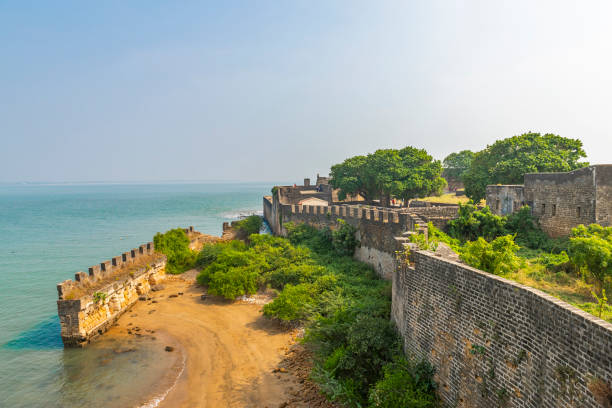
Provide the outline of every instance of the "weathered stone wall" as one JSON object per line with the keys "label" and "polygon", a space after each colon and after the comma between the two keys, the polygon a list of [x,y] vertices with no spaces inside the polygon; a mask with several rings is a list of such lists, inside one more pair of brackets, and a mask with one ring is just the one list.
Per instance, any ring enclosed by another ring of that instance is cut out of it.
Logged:
{"label": "weathered stone wall", "polygon": [[543,173],[525,174],[525,200],[532,209],[532,214],[538,219],[543,230],[552,237],[560,237],[569,235],[572,228],[580,224],[588,224],[596,222],[596,194],[595,173],[596,166],[592,166],[565,173]]}
{"label": "weathered stone wall", "polygon": [[61,328],[61,335],[64,345],[68,347],[83,346],[99,335],[105,332],[117,319],[123,313],[138,300],[140,296],[145,296],[150,290],[152,285],[159,284],[165,273],[166,258],[162,255],[150,265],[139,268],[121,279],[98,288],[91,290],[75,299],[71,299],[68,291],[66,299],[60,298],[57,302]]}
{"label": "weathered stone wall", "polygon": [[342,219],[357,229],[357,237],[361,243],[355,252],[355,258],[371,265],[383,278],[390,279],[394,266],[394,258],[397,245],[395,238],[406,232],[415,230],[418,226],[425,227],[428,221],[432,221],[436,226],[443,228],[449,220],[455,217],[457,213],[457,207],[437,207],[403,210],[379,208],[373,208],[369,206],[353,205],[312,206],[306,205],[287,205],[281,204],[275,199],[269,200],[264,197],[264,215],[274,234],[283,236],[287,235],[286,224],[290,222],[295,223],[304,223],[319,228],[329,227],[333,229],[338,226],[337,219]]}
{"label": "weathered stone wall", "polygon": [[523,206],[526,204],[524,194],[524,185],[490,185],[486,187],[486,204],[494,214],[501,215],[507,215],[519,210]]}
{"label": "weathered stone wall", "polygon": [[493,213],[500,215],[510,214],[525,204],[530,206],[533,214],[538,220],[543,230],[552,237],[561,237],[569,235],[572,229],[578,225],[596,223],[605,226],[612,226],[612,165],[595,165],[569,172],[553,173],[532,173],[524,175],[524,185],[488,185],[486,192],[487,204]]}
{"label": "weathered stone wall", "polygon": [[406,353],[427,358],[437,369],[435,377],[441,398],[449,407],[498,407],[593,408],[609,406],[597,402],[596,398],[611,398],[603,392],[612,382],[612,325],[539,291],[437,256],[426,251],[411,251],[413,267],[403,262],[397,272],[393,274],[392,316],[403,339]]}
{"label": "weathered stone wall", "polygon": [[[356,206],[335,205],[331,206],[311,206],[291,205],[281,207],[278,225],[273,229],[276,234],[285,236],[287,232],[285,226],[288,222],[297,223],[304,223],[319,228],[329,227],[333,229],[338,226],[337,219],[342,219],[357,228],[357,237],[360,241],[360,247],[356,250],[355,257],[373,266],[381,276],[390,279],[393,268],[394,252],[396,248],[396,244],[393,238],[412,228],[413,220],[406,214],[400,214],[396,212],[367,209]],[[270,225],[275,221],[268,221]]]}
{"label": "weathered stone wall", "polygon": [[599,165],[595,167],[596,201],[596,223],[605,226],[612,226],[612,165]]}
{"label": "weathered stone wall", "polygon": [[151,242],[130,251],[94,266],[90,267],[87,275],[83,272],[76,272],[74,281],[68,280],[57,285],[59,299],[57,303],[61,329],[61,336],[65,346],[81,346],[105,331],[117,318],[143,295],[148,293],[151,285],[157,284],[165,275],[166,256],[154,252],[153,242]]}

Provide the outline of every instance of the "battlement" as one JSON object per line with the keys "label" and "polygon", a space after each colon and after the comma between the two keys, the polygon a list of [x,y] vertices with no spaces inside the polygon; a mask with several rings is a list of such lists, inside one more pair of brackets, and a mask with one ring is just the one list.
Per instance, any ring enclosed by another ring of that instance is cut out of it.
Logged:
{"label": "battlement", "polygon": [[131,272],[135,274],[145,269],[146,264],[154,263],[161,261],[164,256],[160,254],[155,254],[154,246],[153,242],[149,242],[120,255],[92,266],[87,269],[87,273],[80,271],[75,273],[74,280],[65,280],[57,285],[58,297],[61,300],[69,300],[92,291],[108,282],[110,278]]}
{"label": "battlement", "polygon": [[294,205],[288,207],[292,214],[303,214],[324,215],[333,216],[337,218],[346,218],[365,219],[373,221],[379,221],[383,223],[399,223],[406,218],[406,213],[402,213],[398,211],[390,210],[384,210],[369,208],[357,205],[333,205],[327,206],[305,205]]}

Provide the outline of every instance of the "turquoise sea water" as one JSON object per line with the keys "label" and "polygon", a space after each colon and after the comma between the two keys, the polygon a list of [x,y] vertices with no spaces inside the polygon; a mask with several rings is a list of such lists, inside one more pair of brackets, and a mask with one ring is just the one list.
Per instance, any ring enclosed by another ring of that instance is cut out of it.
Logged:
{"label": "turquoise sea water", "polygon": [[131,184],[67,185],[0,185],[0,407],[123,407],[138,406],[143,393],[173,364],[170,358],[159,352],[160,345],[153,343],[134,344],[135,352],[118,354],[113,352],[119,346],[104,340],[83,350],[64,350],[59,335],[59,322],[56,315],[57,283],[73,277],[74,273],[151,240],[155,232],[192,225],[199,231],[216,235],[221,235],[222,222],[237,219],[239,215],[254,212],[261,213],[263,195],[269,193],[271,184],[163,184],[135,185]]}

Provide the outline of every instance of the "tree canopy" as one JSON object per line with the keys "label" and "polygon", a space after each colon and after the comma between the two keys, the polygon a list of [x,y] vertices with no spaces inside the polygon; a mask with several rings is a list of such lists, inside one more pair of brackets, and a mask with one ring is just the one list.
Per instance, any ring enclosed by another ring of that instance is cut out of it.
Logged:
{"label": "tree canopy", "polygon": [[470,150],[462,150],[462,151],[449,154],[442,162],[443,171],[442,175],[446,180],[461,181],[464,173],[469,169],[475,153]]}
{"label": "tree canopy", "polygon": [[441,177],[442,167],[440,162],[434,159],[423,149],[417,149],[413,147],[406,147],[402,149],[382,149],[368,155],[355,156],[347,159],[342,163],[331,166],[330,183],[334,188],[339,188],[339,198],[344,199],[350,194],[359,194],[368,201],[380,199],[382,205],[388,206],[391,197],[401,198],[406,202],[412,198],[439,193],[446,184],[445,180]]}
{"label": "tree canopy", "polygon": [[586,157],[581,140],[566,138],[552,134],[526,133],[521,135],[499,140],[485,149],[475,154],[469,169],[463,175],[463,179],[467,196],[476,202],[484,198],[486,193],[486,186],[490,184],[521,184],[525,173],[540,172],[564,172],[573,170],[589,165],[579,160]]}

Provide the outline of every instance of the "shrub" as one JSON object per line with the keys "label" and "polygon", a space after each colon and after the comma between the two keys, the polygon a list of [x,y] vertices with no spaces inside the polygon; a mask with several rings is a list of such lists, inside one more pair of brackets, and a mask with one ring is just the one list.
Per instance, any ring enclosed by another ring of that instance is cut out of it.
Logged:
{"label": "shrub", "polygon": [[603,284],[606,278],[612,276],[612,227],[602,227],[596,224],[592,224],[587,227],[581,225],[573,229],[570,239],[570,256],[573,263],[580,267],[586,267],[599,284]]}
{"label": "shrub", "polygon": [[325,267],[309,264],[292,264],[275,269],[266,276],[266,281],[270,283],[273,288],[278,289],[283,289],[285,285],[289,284],[296,285],[302,283],[312,283],[319,276],[325,273],[326,271]]}
{"label": "shrub", "polygon": [[560,272],[562,271],[567,272],[571,271],[571,263],[569,257],[565,251],[560,252],[562,253],[556,254],[543,254],[538,258],[538,262],[544,266],[548,270],[552,272]]}
{"label": "shrub", "polygon": [[481,237],[475,241],[466,243],[460,255],[461,259],[471,266],[497,275],[515,271],[520,268],[522,261],[516,254],[519,246],[515,244],[513,237],[510,235],[499,237],[489,243]]}
{"label": "shrub", "polygon": [[265,316],[277,318],[284,321],[300,321],[306,319],[309,315],[308,308],[313,305],[314,297],[314,289],[311,284],[301,284],[295,285],[287,284],[284,289],[273,302],[264,305],[263,312]]}
{"label": "shrub", "polygon": [[416,364],[411,363],[404,357],[398,354],[391,362],[384,366],[383,371],[383,378],[377,382],[370,392],[369,397],[370,407],[375,408],[394,408],[398,407],[413,408],[432,408],[436,406],[436,402],[435,391],[437,387],[433,379],[434,369],[427,361],[422,361]]}
{"label": "shrub", "polygon": [[234,224],[237,229],[242,232],[248,236],[259,233],[263,224],[262,216],[255,215],[251,215],[242,220],[239,221]]}
{"label": "shrub", "polygon": [[457,218],[448,222],[448,226],[449,234],[453,237],[462,241],[473,241],[480,237],[484,238],[485,240],[490,241],[505,234],[505,218],[494,214],[490,210],[488,206],[479,211],[476,206],[472,204],[460,204]]}
{"label": "shrub", "polygon": [[183,229],[178,228],[170,230],[163,234],[157,233],[154,237],[154,241],[155,249],[167,256],[166,272],[172,274],[179,274],[195,266],[197,254],[189,248],[190,241]]}
{"label": "shrub", "polygon": [[359,243],[355,236],[356,234],[356,228],[345,221],[341,219],[338,219],[338,228],[332,232],[332,247],[338,254],[352,256],[355,250]]}
{"label": "shrub", "polygon": [[205,244],[202,248],[200,252],[197,256],[195,265],[199,268],[203,268],[209,265],[215,261],[219,255],[223,250],[227,244],[219,242],[220,243],[213,243]]}
{"label": "shrub", "polygon": [[208,287],[208,292],[214,295],[222,296],[227,299],[234,299],[239,296],[254,294],[257,290],[257,285],[258,275],[257,271],[249,267],[236,267],[223,271],[219,271],[209,276]]}

